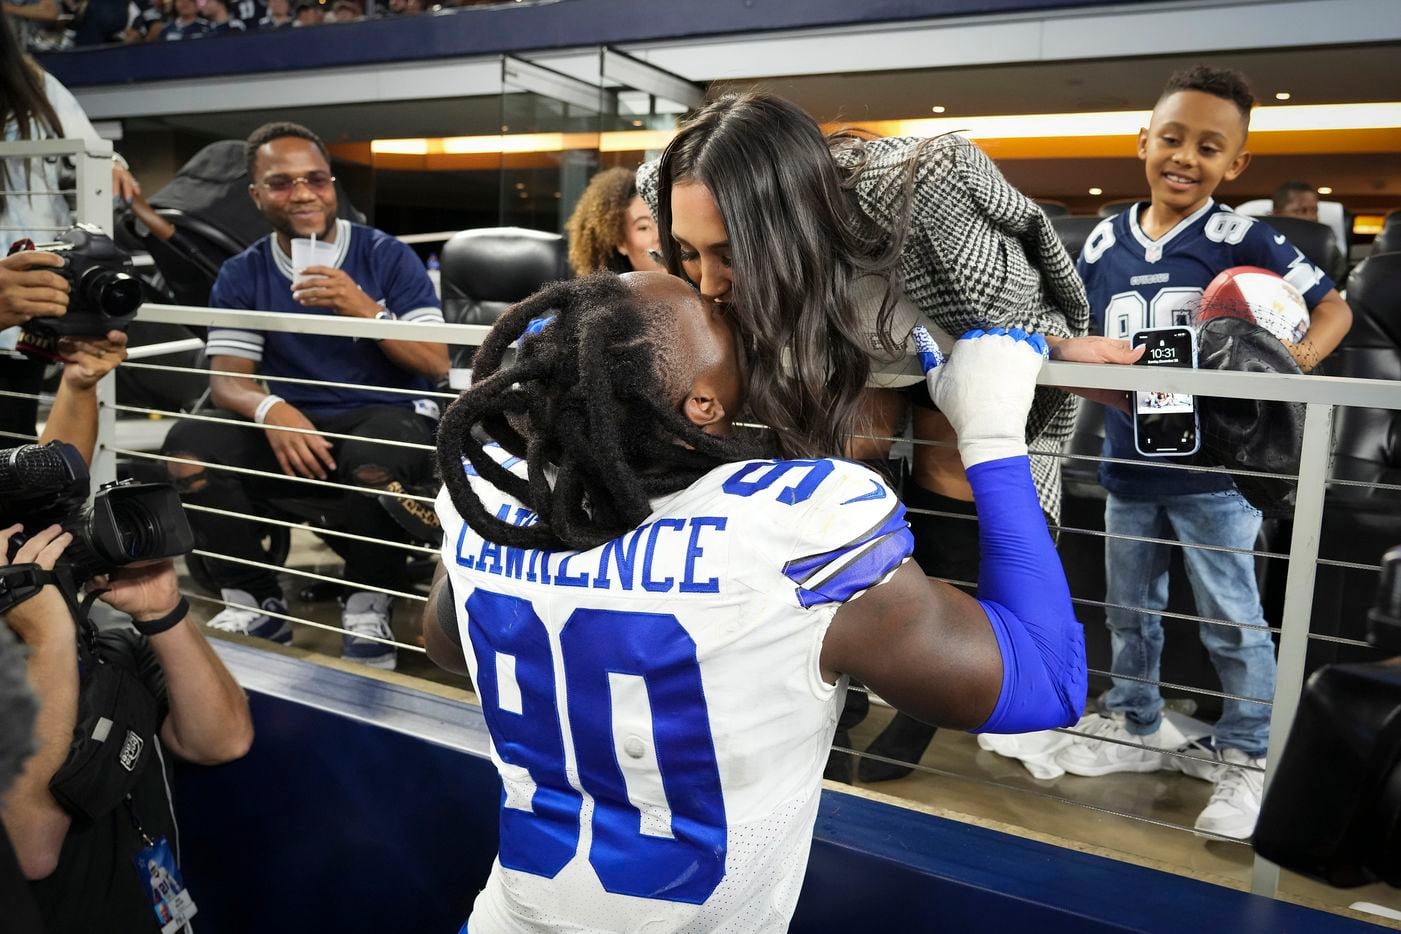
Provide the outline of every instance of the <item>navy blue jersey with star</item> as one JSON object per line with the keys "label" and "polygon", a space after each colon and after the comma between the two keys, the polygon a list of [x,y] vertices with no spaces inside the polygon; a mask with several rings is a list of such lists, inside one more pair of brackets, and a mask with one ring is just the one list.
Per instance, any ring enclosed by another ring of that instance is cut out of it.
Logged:
{"label": "navy blue jersey with star", "polygon": [[[1282,235],[1260,222],[1209,199],[1205,205],[1154,241],[1141,228],[1138,220],[1147,203],[1135,204],[1132,208],[1099,224],[1088,238],[1076,265],[1089,297],[1094,332],[1128,341],[1138,329],[1191,325],[1205,287],[1222,271],[1237,266],[1257,266],[1277,272],[1302,293],[1311,311],[1335,284]],[[1103,463],[1100,468],[1101,482],[1109,491],[1123,496],[1169,495],[1218,491],[1231,488],[1232,482],[1226,475],[1156,469],[1128,464]],[[1135,450],[1131,415],[1118,409],[1106,409],[1104,456],[1121,459],[1147,460]],[[1157,463],[1185,460],[1169,456],[1151,457]]]}

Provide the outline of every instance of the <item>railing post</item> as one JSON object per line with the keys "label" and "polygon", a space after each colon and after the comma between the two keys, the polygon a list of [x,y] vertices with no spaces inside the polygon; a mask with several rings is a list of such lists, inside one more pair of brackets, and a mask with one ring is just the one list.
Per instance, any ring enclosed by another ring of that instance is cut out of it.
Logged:
{"label": "railing post", "polygon": [[[1279,647],[1276,685],[1273,701],[1264,785],[1268,788],[1292,725],[1302,692],[1325,495],[1330,459],[1334,405],[1322,403],[1307,403],[1306,409]],[[1257,854],[1254,858],[1251,889],[1256,894],[1274,897],[1278,886],[1280,868]]]}
{"label": "railing post", "polygon": [[90,141],[84,150],[76,154],[76,218],[78,222],[95,225],[111,236],[113,231],[112,188],[112,144],[106,140]]}
{"label": "railing post", "polygon": [[[112,180],[112,144],[106,140],[88,141],[84,150],[75,154],[77,199],[75,217],[78,222],[97,226],[109,235],[113,235]],[[96,389],[99,407],[97,441],[90,470],[92,490],[116,479],[115,455],[111,452],[111,443],[115,436],[116,412],[114,408],[116,374],[115,370],[101,380]]]}

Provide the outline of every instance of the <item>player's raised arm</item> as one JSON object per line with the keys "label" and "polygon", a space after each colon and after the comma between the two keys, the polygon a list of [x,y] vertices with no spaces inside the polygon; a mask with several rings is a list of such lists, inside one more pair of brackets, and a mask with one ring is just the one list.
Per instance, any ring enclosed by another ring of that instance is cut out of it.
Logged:
{"label": "player's raised arm", "polygon": [[1046,347],[1040,336],[999,330],[971,332],[959,341],[947,362],[942,362],[931,340],[922,356],[934,401],[954,426],[979,515],[981,574],[976,600],[943,583],[928,580],[912,561],[889,578],[839,609],[824,639],[821,662],[825,675],[852,674],[900,709],[932,723],[989,732],[1023,732],[1071,724],[1080,716],[1088,687],[1082,628],[1074,617],[1067,584],[1032,483],[1024,434],[1025,421]]}

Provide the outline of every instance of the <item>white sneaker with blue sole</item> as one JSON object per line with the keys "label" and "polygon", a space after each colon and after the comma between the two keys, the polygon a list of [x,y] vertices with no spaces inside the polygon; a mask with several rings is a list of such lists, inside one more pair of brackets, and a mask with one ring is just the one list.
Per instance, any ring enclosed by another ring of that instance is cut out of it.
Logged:
{"label": "white sneaker with blue sole", "polygon": [[207,622],[207,626],[211,629],[264,639],[285,645],[292,643],[292,628],[287,620],[271,614],[287,614],[286,603],[280,598],[270,596],[259,604],[249,592],[235,588],[221,589],[221,595],[225,603],[231,604]]}
{"label": "white sneaker with blue sole", "polygon": [[397,649],[390,642],[394,639],[391,625],[393,600],[389,595],[369,592],[356,592],[347,599],[342,618],[344,631],[342,658],[377,668],[391,670],[397,665]]}

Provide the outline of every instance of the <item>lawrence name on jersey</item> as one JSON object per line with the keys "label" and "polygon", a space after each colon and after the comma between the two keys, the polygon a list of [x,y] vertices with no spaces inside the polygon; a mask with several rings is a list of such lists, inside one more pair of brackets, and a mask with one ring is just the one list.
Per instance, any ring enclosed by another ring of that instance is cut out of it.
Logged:
{"label": "lawrence name on jersey", "polygon": [[[490,880],[473,909],[472,931],[518,930],[522,918],[536,930],[783,930],[794,910],[806,867],[823,772],[846,685],[824,683],[818,661],[826,629],[839,605],[885,579],[907,559],[913,545],[903,506],[878,475],[855,463],[826,459],[750,461],[723,465],[682,491],[656,501],[653,515],[637,529],[588,552],[548,552],[496,545],[466,526],[445,490],[436,504],[444,523],[444,557],[457,607],[460,639],[493,741],[492,756],[503,778],[502,847]],[[470,481],[498,516],[523,525],[536,521],[530,511],[474,475]],[[526,465],[492,446],[500,462],[523,477]]]}

